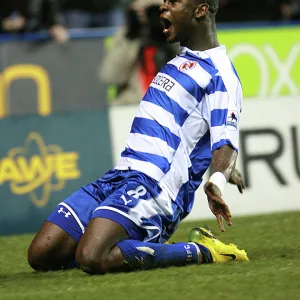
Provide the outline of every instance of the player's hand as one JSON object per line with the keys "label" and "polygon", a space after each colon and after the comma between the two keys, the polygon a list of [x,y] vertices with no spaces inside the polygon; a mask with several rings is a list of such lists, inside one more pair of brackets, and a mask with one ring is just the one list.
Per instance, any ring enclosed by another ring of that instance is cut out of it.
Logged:
{"label": "player's hand", "polygon": [[24,17],[20,16],[15,16],[11,18],[5,18],[2,22],[2,28],[5,30],[3,31],[12,32],[18,31],[24,28],[25,24],[26,21]]}
{"label": "player's hand", "polygon": [[243,194],[243,190],[245,189],[245,184],[241,173],[236,169],[231,173],[231,175],[228,182],[232,184],[236,185],[240,193]]}
{"label": "player's hand", "polygon": [[207,196],[209,206],[212,212],[216,217],[221,231],[224,232],[225,230],[223,222],[223,218],[225,220],[228,226],[232,226],[231,219],[231,215],[230,211],[228,207],[224,201],[220,196],[220,192],[218,188],[218,187],[211,182],[207,182],[204,187],[204,190]]}
{"label": "player's hand", "polygon": [[67,29],[61,25],[54,25],[50,28],[49,29],[49,33],[50,35],[57,43],[62,44],[66,43],[69,39],[69,34]]}

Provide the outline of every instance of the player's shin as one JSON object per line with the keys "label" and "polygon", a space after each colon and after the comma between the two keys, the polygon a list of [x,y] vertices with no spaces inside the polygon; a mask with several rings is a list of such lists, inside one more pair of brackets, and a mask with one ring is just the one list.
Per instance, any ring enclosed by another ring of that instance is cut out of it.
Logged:
{"label": "player's shin", "polygon": [[160,268],[172,266],[182,266],[191,264],[212,263],[212,258],[210,252],[206,247],[193,243],[160,244],[142,242],[134,240],[124,240],[116,245],[120,248],[126,262],[132,270],[147,269]]}

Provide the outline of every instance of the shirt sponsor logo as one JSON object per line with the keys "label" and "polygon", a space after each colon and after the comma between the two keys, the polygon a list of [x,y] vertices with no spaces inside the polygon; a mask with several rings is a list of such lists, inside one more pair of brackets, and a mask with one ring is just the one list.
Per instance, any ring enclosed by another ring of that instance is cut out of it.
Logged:
{"label": "shirt sponsor logo", "polygon": [[156,85],[160,86],[165,89],[165,90],[169,92],[175,85],[175,83],[171,80],[165,76],[159,74],[153,79],[152,83]]}
{"label": "shirt sponsor logo", "polygon": [[179,71],[181,71],[182,72],[191,70],[196,67],[197,63],[196,61],[187,61],[183,63],[182,63],[180,67],[179,66]]}

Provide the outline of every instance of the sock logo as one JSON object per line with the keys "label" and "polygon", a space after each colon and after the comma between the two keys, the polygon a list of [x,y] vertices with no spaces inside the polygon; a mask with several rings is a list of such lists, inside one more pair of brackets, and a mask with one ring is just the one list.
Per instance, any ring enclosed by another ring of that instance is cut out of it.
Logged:
{"label": "sock logo", "polygon": [[186,251],[187,255],[187,262],[192,262],[193,260],[193,254],[191,250],[189,249],[191,249],[190,245],[185,245],[184,247]]}

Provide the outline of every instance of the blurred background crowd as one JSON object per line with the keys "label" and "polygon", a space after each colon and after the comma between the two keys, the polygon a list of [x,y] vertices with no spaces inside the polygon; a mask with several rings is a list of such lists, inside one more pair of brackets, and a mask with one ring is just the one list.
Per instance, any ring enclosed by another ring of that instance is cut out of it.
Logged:
{"label": "blurred background crowd", "polygon": [[[117,91],[113,104],[129,104],[138,103],[157,72],[167,61],[174,57],[177,50],[176,46],[166,44],[164,38],[158,17],[161,0],[0,0],[1,33],[18,33],[35,32],[41,30],[47,30],[52,38],[58,43],[64,44],[69,38],[69,29],[112,27],[118,28],[109,51],[105,55],[99,67],[99,77],[104,83],[114,85]],[[278,21],[285,22],[300,20],[300,0],[220,0],[220,9],[216,19],[218,23],[230,23],[237,22],[241,23]]]}
{"label": "blurred background crowd", "polygon": [[[29,0],[0,0],[1,32],[29,32],[41,29],[48,29],[52,37],[59,42],[67,40],[67,28],[90,28],[119,26],[125,24],[128,18],[132,18],[133,12],[137,14],[140,19],[144,22],[143,10],[150,6],[158,6],[163,1],[149,0],[142,1],[138,0]],[[300,0],[220,0],[221,9],[218,16],[218,23],[231,22],[270,21],[283,21],[296,20],[300,18]]]}

